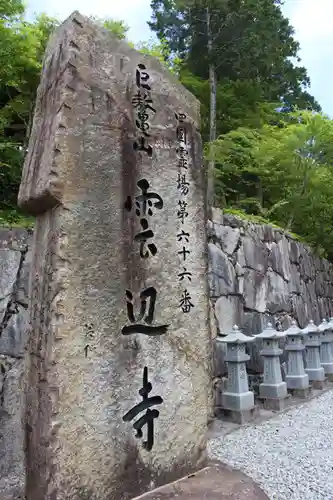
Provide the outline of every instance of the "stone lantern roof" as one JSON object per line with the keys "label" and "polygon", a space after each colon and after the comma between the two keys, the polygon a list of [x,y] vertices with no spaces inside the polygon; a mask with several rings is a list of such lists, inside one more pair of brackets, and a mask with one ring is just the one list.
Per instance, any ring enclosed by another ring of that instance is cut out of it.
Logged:
{"label": "stone lantern roof", "polygon": [[272,323],[268,323],[266,328],[259,334],[255,335],[256,338],[267,339],[277,339],[285,337],[285,332],[281,332],[275,329],[272,325]]}
{"label": "stone lantern roof", "polygon": [[303,335],[303,334],[302,330],[298,327],[296,321],[294,320],[293,319],[292,324],[285,332],[285,335],[288,336],[299,336]]}
{"label": "stone lantern roof", "polygon": [[331,330],[333,330],[333,317],[330,317],[329,320],[328,325]]}
{"label": "stone lantern roof", "polygon": [[234,344],[242,344],[255,340],[255,337],[250,337],[246,335],[244,335],[242,331],[239,329],[237,325],[236,325],[231,329],[233,330],[224,337],[218,337],[215,339],[219,342]]}
{"label": "stone lantern roof", "polygon": [[319,333],[319,329],[317,325],[316,326],[313,320],[310,320],[308,325],[302,330],[303,334],[308,335],[306,334]]}
{"label": "stone lantern roof", "polygon": [[318,328],[321,333],[324,332],[325,332],[331,328],[329,324],[326,319],[323,319]]}

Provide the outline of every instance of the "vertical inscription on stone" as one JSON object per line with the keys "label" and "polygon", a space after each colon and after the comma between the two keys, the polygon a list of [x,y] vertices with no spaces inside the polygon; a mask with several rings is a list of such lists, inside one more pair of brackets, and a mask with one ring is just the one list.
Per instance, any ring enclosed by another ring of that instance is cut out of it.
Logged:
{"label": "vertical inscription on stone", "polygon": [[158,250],[155,244],[153,243],[154,233],[150,228],[148,220],[153,216],[154,210],[161,210],[163,207],[163,200],[157,193],[149,192],[149,183],[146,179],[142,179],[136,184],[142,193],[135,197],[135,203],[134,207],[130,196],[127,197],[124,207],[130,213],[134,208],[136,216],[140,219],[141,231],[135,235],[134,239],[140,243],[140,257],[145,259],[149,257],[149,255],[155,256]]}
{"label": "vertical inscription on stone", "polygon": [[[176,131],[177,135],[177,141],[178,171],[177,188],[179,192],[180,199],[178,200],[177,215],[182,225],[186,225],[187,217],[189,216],[187,198],[190,194],[190,185],[187,174],[188,166],[187,136],[185,122],[186,116],[183,112],[175,115],[178,123]],[[177,235],[177,241],[180,245],[179,253],[182,269],[178,275],[179,282],[187,281],[192,282],[192,273],[188,269],[191,251],[190,248],[190,233],[183,229]],[[180,300],[180,307],[183,313],[190,313],[194,305],[190,294],[188,290],[188,283],[183,283],[183,291]]]}
{"label": "vertical inscription on stone", "polygon": [[146,413],[133,424],[133,428],[137,431],[135,437],[140,439],[143,437],[142,428],[143,426],[147,425],[147,440],[143,442],[143,447],[148,451],[152,450],[154,442],[154,419],[159,416],[159,412],[156,408],[152,410],[149,408],[155,405],[159,405],[163,403],[163,399],[159,396],[148,397],[148,395],[152,389],[152,385],[148,380],[148,368],[144,366],[143,377],[143,383],[142,387],[139,391],[140,396],[142,397],[142,401],[131,409],[128,413],[125,414],[123,418],[124,422],[128,422],[132,420],[140,413],[146,409]]}
{"label": "vertical inscription on stone", "polygon": [[[140,242],[140,258],[145,259],[156,256],[158,250],[153,241],[154,233],[150,228],[148,220],[154,215],[154,210],[161,210],[163,206],[163,200],[159,194],[149,191],[150,183],[145,179],[140,179],[137,184],[142,193],[135,197],[135,206],[130,196],[125,200],[124,208],[129,212],[134,208],[136,216],[140,218],[141,232],[135,234],[134,240]],[[141,307],[137,319],[134,314],[133,295],[130,290],[126,290],[127,308],[128,318],[131,324],[122,328],[122,334],[127,335],[139,333],[151,336],[166,334],[169,325],[153,325],[157,292],[152,286],[140,293]],[[151,159],[153,151],[151,145],[146,146],[145,141],[149,137],[148,110],[156,114],[156,110],[152,106],[151,88],[148,82],[150,77],[143,63],[139,63],[136,70],[136,85],[138,89],[132,99],[132,103],[137,112],[136,126],[140,133],[139,139],[134,141],[133,150],[138,151],[144,151]],[[143,447],[148,451],[152,450],[154,442],[154,421],[159,415],[159,410],[149,410],[150,406],[163,403],[163,399],[159,396],[147,398],[153,386],[148,380],[148,367],[145,366],[143,372],[143,387],[138,391],[143,400],[123,416],[123,422],[129,422],[141,411],[146,410],[146,414],[132,425],[136,431],[135,437],[139,439],[143,438],[142,427],[147,424],[147,440],[143,442]],[[147,311],[147,298],[150,303]],[[142,319],[145,324],[139,323]]]}
{"label": "vertical inscription on stone", "polygon": [[[141,54],[75,12],[53,36],[47,48],[29,145],[19,195],[19,204],[36,217],[31,291],[36,289],[36,298],[30,311],[31,329],[26,377],[28,406],[26,423],[32,430],[27,441],[28,500],[80,500],[87,497],[96,500],[129,500],[153,487],[180,478],[204,464],[211,381],[205,231],[205,190],[199,122],[199,103],[155,59]],[[51,280],[50,303],[41,310],[37,300]],[[40,316],[46,319],[40,328]]]}
{"label": "vertical inscription on stone", "polygon": [[136,126],[140,134],[137,140],[134,141],[133,147],[135,151],[144,151],[151,159],[153,151],[152,147],[149,143],[150,134],[148,133],[149,127],[148,121],[149,117],[148,111],[156,114],[156,110],[152,106],[153,102],[151,96],[151,88],[148,82],[150,78],[145,66],[143,63],[139,63],[136,70],[136,86],[138,90],[132,99],[132,103],[136,110],[137,111]]}

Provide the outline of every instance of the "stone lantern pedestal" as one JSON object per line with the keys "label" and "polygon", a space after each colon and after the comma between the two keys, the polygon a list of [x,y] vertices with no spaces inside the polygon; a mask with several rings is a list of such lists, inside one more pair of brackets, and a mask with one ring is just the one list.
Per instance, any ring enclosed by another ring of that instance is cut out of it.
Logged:
{"label": "stone lantern pedestal", "polygon": [[286,382],[283,382],[282,378],[280,360],[280,356],[283,352],[279,345],[279,340],[286,335],[284,332],[279,332],[273,328],[272,324],[269,322],[267,328],[263,330],[263,332],[255,336],[263,340],[263,347],[260,351],[264,361],[264,380],[259,387],[259,396],[264,402],[265,409],[280,410],[285,407],[285,402],[288,395]]}
{"label": "stone lantern pedestal", "polygon": [[324,318],[322,322],[318,327],[320,334],[321,345],[320,348],[320,356],[321,366],[324,368],[325,374],[329,381],[333,381],[333,364],[332,341],[332,335],[330,327],[328,322]]}
{"label": "stone lantern pedestal", "polygon": [[222,395],[222,412],[225,417],[237,423],[242,424],[253,419],[255,414],[254,393],[249,390],[247,373],[246,368],[246,363],[251,357],[245,353],[245,346],[247,342],[255,340],[254,338],[246,336],[239,330],[237,326],[234,326],[231,332],[225,337],[217,337],[216,342],[223,342],[227,344],[227,353],[225,357],[228,367],[228,379],[226,389]]}
{"label": "stone lantern pedestal", "polygon": [[302,342],[303,333],[301,329],[296,325],[296,321],[293,321],[291,326],[285,333],[288,340],[286,348],[288,355],[286,380],[288,391],[293,395],[304,398],[308,397],[310,392],[309,377],[307,373],[305,373],[303,357],[303,351],[305,347]]}
{"label": "stone lantern pedestal", "polygon": [[307,326],[302,330],[304,337],[304,344],[306,348],[306,365],[305,372],[309,375],[309,380],[313,388],[318,389],[324,389],[327,384],[327,380],[324,369],[321,364],[320,355],[320,350],[321,342],[320,337],[321,335],[319,330],[312,320],[311,320]]}

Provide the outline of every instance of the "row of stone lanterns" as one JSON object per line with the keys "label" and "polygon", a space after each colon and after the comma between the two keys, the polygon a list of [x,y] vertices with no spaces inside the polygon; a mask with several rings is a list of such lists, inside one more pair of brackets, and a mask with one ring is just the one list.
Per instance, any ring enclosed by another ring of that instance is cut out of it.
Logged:
{"label": "row of stone lanterns", "polygon": [[[258,339],[262,339],[262,348],[259,353],[263,358],[264,365],[263,382],[259,387],[259,397],[263,402],[265,408],[278,410],[284,407],[289,394],[304,398],[309,395],[311,388],[324,389],[328,379],[333,381],[333,318],[328,322],[324,319],[318,328],[312,320],[302,331],[295,322],[285,331],[280,333],[269,323],[261,333],[252,337],[244,335],[236,325],[226,337],[217,337],[217,341],[227,344],[227,351],[225,360],[228,364],[228,378],[226,390],[222,394],[222,411],[236,422],[242,423],[251,419],[255,413],[254,394],[249,388],[246,367],[246,363],[250,358],[245,351],[245,345]],[[288,354],[287,367],[287,372],[284,383],[281,372],[280,355],[284,352],[279,346],[281,339],[288,339],[285,348]],[[306,363],[304,367],[303,352],[305,348]]]}

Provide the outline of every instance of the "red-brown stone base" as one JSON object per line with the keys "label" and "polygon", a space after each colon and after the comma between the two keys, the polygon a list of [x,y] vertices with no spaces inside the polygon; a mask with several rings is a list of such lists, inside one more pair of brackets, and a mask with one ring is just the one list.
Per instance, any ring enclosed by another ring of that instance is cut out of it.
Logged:
{"label": "red-brown stone base", "polygon": [[132,500],[168,500],[172,499],[183,500],[270,500],[267,496],[249,477],[237,470],[234,470],[218,462],[213,462],[207,467],[195,473],[161,487],[137,497]]}

